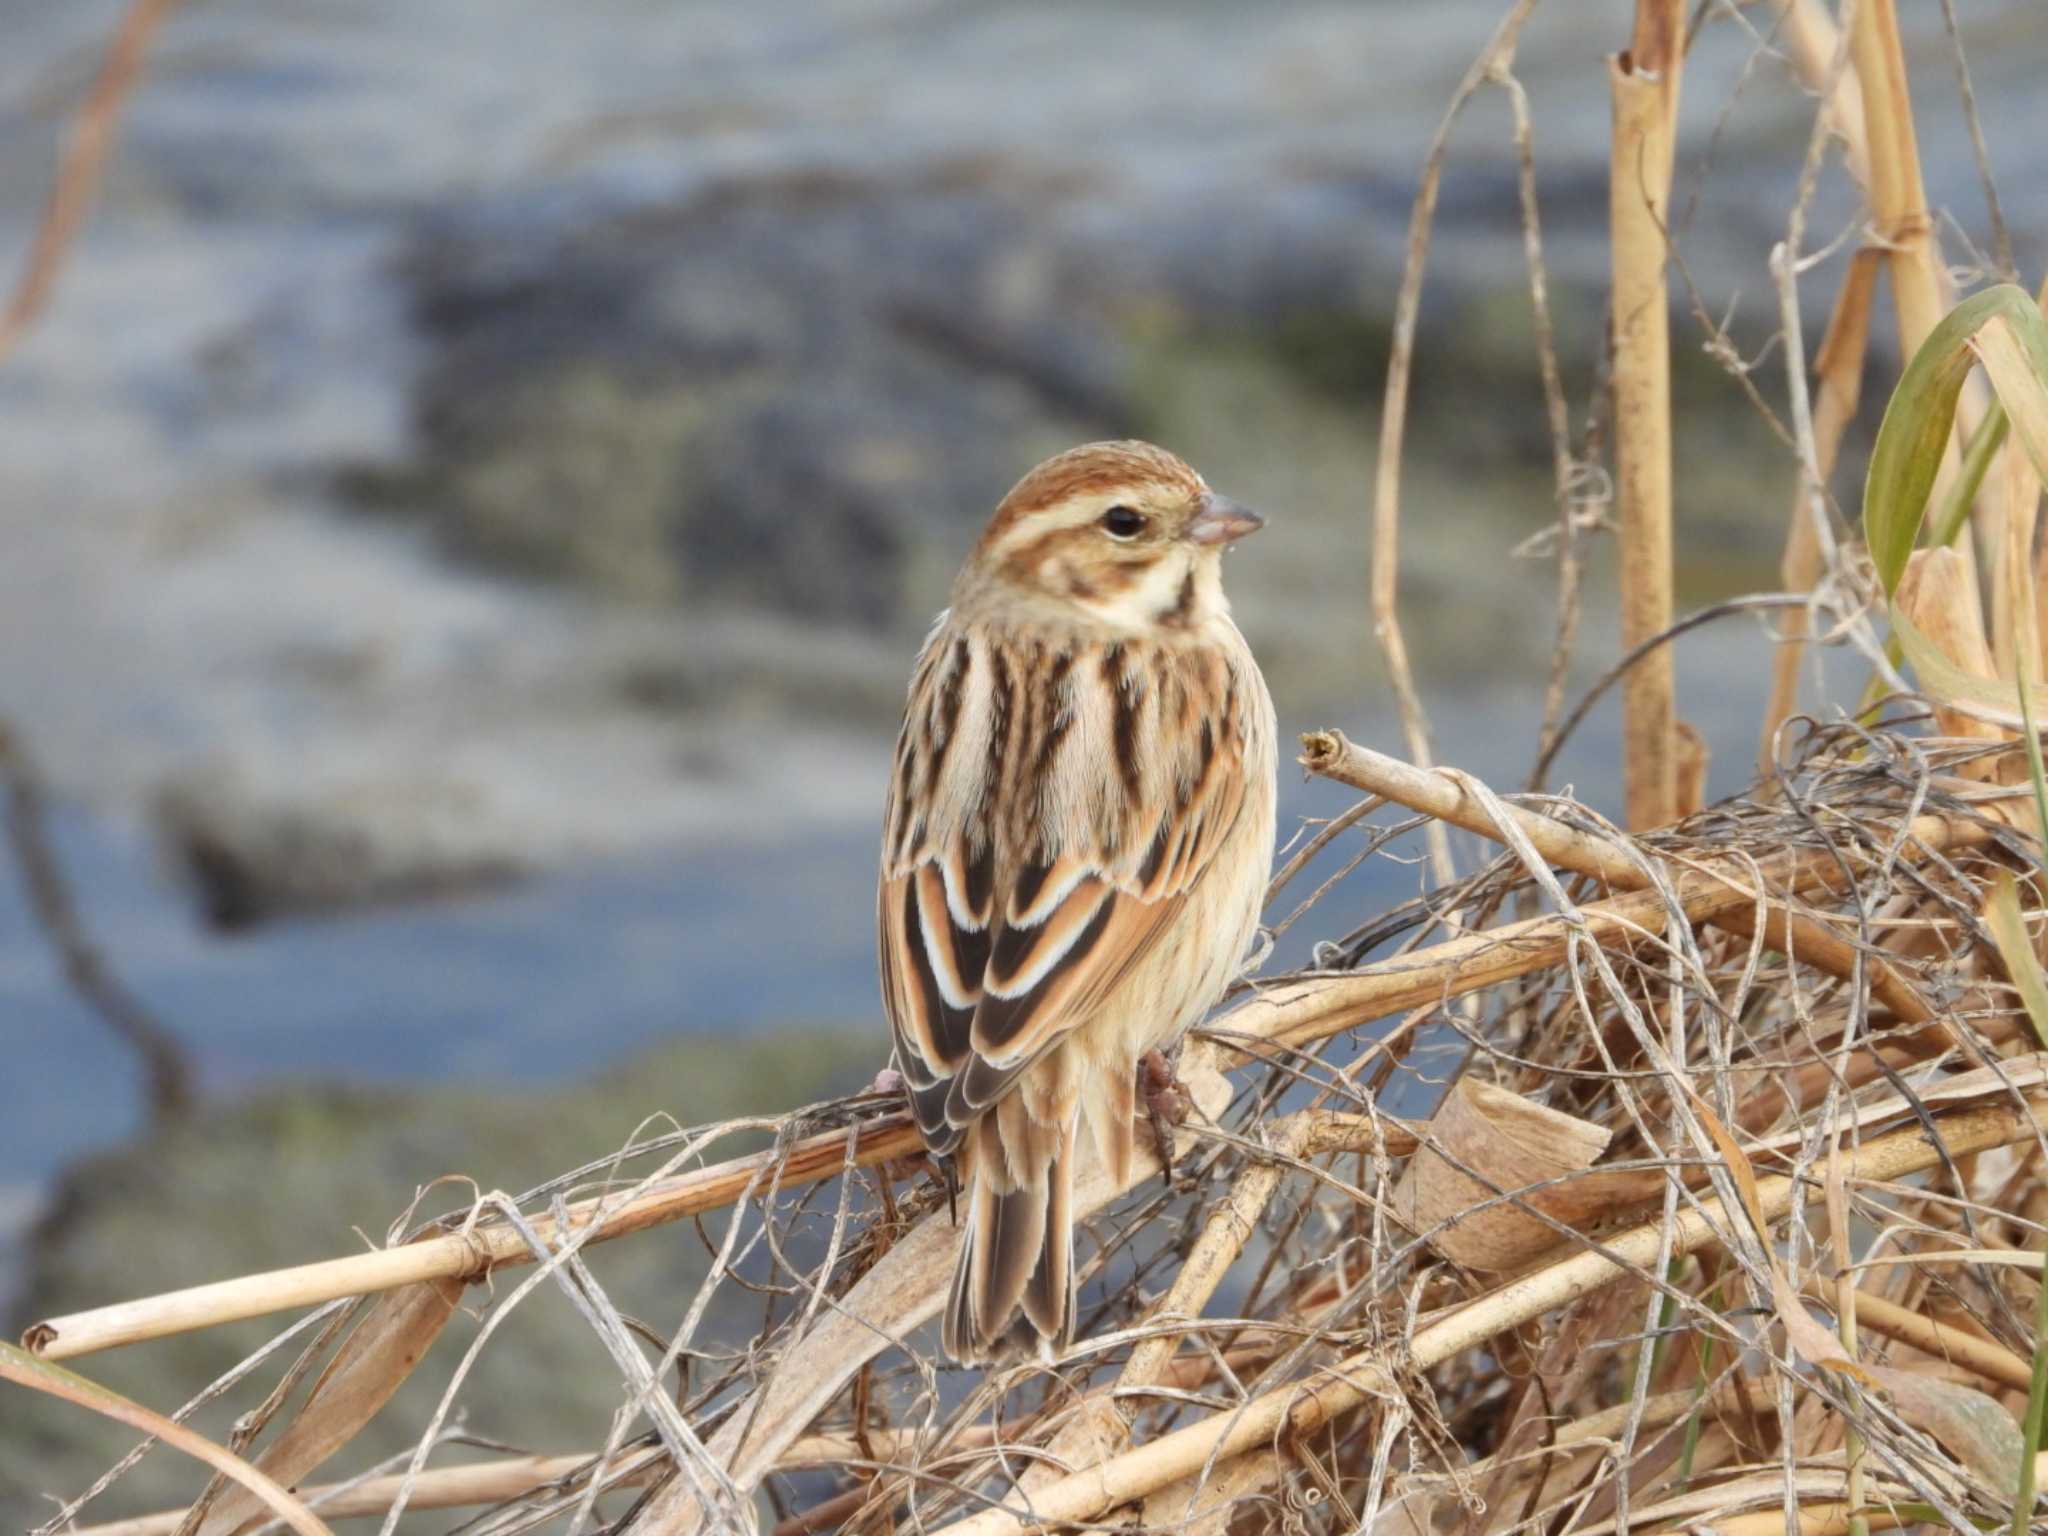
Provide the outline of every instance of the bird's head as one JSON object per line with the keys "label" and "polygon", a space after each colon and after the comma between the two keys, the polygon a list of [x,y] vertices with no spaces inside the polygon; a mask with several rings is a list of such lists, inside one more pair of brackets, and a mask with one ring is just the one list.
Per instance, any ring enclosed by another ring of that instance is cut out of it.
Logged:
{"label": "bird's head", "polygon": [[1024,476],[999,505],[962,573],[954,604],[1002,616],[1086,625],[1124,634],[1188,632],[1191,636],[1229,611],[1221,589],[1221,554],[1236,540],[1262,527],[1261,517],[1210,490],[1199,474],[1168,451],[1136,440],[1086,444],[1046,460]]}

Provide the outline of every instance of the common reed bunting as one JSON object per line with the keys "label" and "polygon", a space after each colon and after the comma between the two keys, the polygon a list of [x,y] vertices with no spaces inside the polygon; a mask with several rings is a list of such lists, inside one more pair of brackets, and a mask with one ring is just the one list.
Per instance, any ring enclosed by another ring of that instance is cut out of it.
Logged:
{"label": "common reed bunting", "polygon": [[1081,446],[1038,465],[1003,500],[963,568],[913,671],[886,810],[878,902],[882,986],[898,1064],[927,1148],[957,1161],[968,1229],[942,1325],[946,1352],[962,1363],[1065,1350],[1074,1326],[1071,1202],[1080,1127],[1120,1187],[1131,1179],[1139,1060],[1187,1030],[1232,980],[1256,927],[1275,830],[1275,717],[1268,691],[1221,590],[1221,554],[1263,520],[1215,493],[1177,456],[1130,440]]}

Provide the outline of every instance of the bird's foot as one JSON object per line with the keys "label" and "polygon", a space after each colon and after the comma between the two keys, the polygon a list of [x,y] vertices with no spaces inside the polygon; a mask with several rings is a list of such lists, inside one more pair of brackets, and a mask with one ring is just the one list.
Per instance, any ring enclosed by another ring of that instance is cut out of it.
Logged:
{"label": "bird's foot", "polygon": [[1151,1127],[1161,1165],[1163,1181],[1170,1187],[1173,1173],[1173,1128],[1185,1122],[1189,1111],[1189,1100],[1169,1058],[1156,1048],[1141,1056],[1137,1065],[1139,1094]]}

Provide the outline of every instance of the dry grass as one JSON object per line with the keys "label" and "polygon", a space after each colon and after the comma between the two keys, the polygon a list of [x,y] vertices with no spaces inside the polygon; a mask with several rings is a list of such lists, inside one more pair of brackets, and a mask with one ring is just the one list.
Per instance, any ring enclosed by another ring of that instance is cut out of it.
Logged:
{"label": "dry grass", "polygon": [[[503,1269],[472,1356],[541,1284],[569,1292],[631,1387],[613,1445],[580,1459],[441,1467],[429,1432],[416,1465],[327,1491],[336,1515],[477,1500],[493,1533],[644,1501],[635,1530],[708,1529],[737,1518],[763,1483],[829,1508],[818,1527],[1018,1529],[1028,1511],[1083,1521],[1142,1504],[1148,1526],[1232,1510],[1349,1530],[1370,1517],[1505,1530],[1564,1519],[1579,1531],[1844,1494],[1844,1435],[1856,1427],[1866,1503],[1996,1519],[2004,1513],[1972,1413],[2005,1415],[2032,1353],[2033,1275],[2000,1260],[2038,1247],[2041,1082],[2046,1075],[1977,919],[1989,878],[2029,857],[2019,798],[1966,772],[1987,747],[1847,726],[1806,729],[1776,785],[1635,839],[1567,800],[1506,801],[1465,776],[1419,771],[1326,736],[1311,739],[1309,763],[1405,805],[1423,803],[1503,845],[1478,873],[1327,945],[1324,970],[1260,985],[1188,1046],[1183,1069],[1203,1109],[1184,1130],[1174,1181],[1083,1190],[1095,1244],[1082,1346],[1070,1360],[969,1376],[936,1360],[930,1335],[956,1240],[941,1184],[920,1164],[873,1162],[895,1121],[876,1096],[656,1140],[515,1201],[493,1196],[465,1215],[475,1266]],[[454,1315],[460,1287],[445,1278],[389,1288],[309,1348],[297,1373],[321,1382],[255,1460],[282,1483],[303,1482],[378,1408]],[[682,1328],[649,1341],[612,1309],[579,1254],[591,1239],[717,1207],[728,1205],[707,1285],[758,1288],[764,1323],[740,1352]],[[711,1173],[682,1173],[717,1141],[768,1125],[781,1146]],[[1865,1303],[1854,1359],[1808,1305],[1839,1314],[1849,1291]],[[199,1530],[231,1531],[261,1512],[226,1496]],[[1378,1107],[1435,1096],[1436,1118],[1411,1126]],[[1880,965],[1924,1017],[1874,1001]],[[305,1291],[253,1276],[243,1291],[301,1305]],[[1831,970],[1801,960],[1800,934],[1835,944]],[[790,1471],[837,1460],[836,1484]],[[1371,815],[1341,829],[1347,842],[1373,835]],[[1341,879],[1309,911],[1341,909]],[[91,1315],[56,1326],[75,1347]],[[517,1244],[543,1260],[519,1278]]]}
{"label": "dry grass", "polygon": [[[1428,724],[1404,659],[1395,576],[1403,410],[1434,200],[1452,117],[1484,85],[1504,88],[1513,107],[1540,366],[1557,466],[1560,643],[1542,753],[1571,728],[1556,706],[1577,624],[1579,504],[1599,440],[1572,443],[1550,343],[1526,106],[1511,70],[1526,3],[1514,6],[1467,76],[1430,158],[1412,228],[1374,505],[1376,629],[1389,654],[1413,763],[1365,752],[1331,731],[1304,738],[1303,766],[1367,796],[1293,849],[1271,892],[1274,927],[1318,932],[1314,969],[1248,984],[1182,1053],[1192,1102],[1169,1178],[1147,1164],[1129,1189],[1086,1180],[1082,1342],[1067,1359],[963,1373],[936,1357],[933,1327],[958,1243],[946,1190],[886,1091],[784,1114],[650,1136],[517,1198],[491,1193],[425,1223],[408,1213],[377,1252],[44,1321],[26,1341],[46,1358],[71,1357],[236,1318],[314,1307],[278,1344],[199,1393],[179,1417],[226,1395],[243,1411],[227,1447],[332,1519],[465,1507],[462,1531],[591,1530],[1001,1534],[1051,1522],[1158,1530],[1472,1533],[2001,1527],[2016,1521],[2048,1225],[2048,1060],[2018,998],[2038,977],[2001,959],[2039,945],[2041,832],[2015,731],[1946,699],[1938,712],[1904,695],[1872,629],[1879,593],[1826,488],[1859,388],[1877,262],[1887,264],[1907,339],[1925,337],[1944,309],[1891,0],[1858,0],[1847,38],[1814,0],[1780,5],[1787,49],[1818,98],[1809,170],[1776,256],[1794,494],[1786,560],[1791,646],[1854,644],[1901,695],[1853,719],[1796,712],[1796,659],[1778,672],[1760,781],[1743,795],[1684,815],[1667,656],[1671,530],[1664,341],[1626,335],[1661,292],[1679,11],[1645,0],[1616,156],[1616,427],[1627,517],[1646,484],[1651,508],[1625,566],[1658,618],[1630,649],[1630,832],[1568,797],[1508,794],[1428,762]],[[447,1454],[470,1366],[543,1286],[566,1294],[622,1388],[617,1415],[580,1451],[465,1461]],[[2011,448],[1985,494],[2013,641],[1989,632],[1968,554],[1928,554],[1900,599],[1956,666],[2007,685],[2031,675],[2036,480]],[[1810,401],[1799,304],[1805,205],[1833,132],[1873,207],[1873,255],[1849,261]],[[716,1260],[677,1324],[656,1331],[618,1312],[582,1255],[591,1244],[691,1220]],[[307,1487],[424,1361],[445,1387],[408,1460]],[[131,1536],[220,1536],[252,1530],[277,1507],[222,1478],[194,1507],[93,1529]],[[1435,880],[1390,912],[1353,897],[1356,869],[1420,832]],[[742,1342],[704,1335],[711,1297],[740,1289],[758,1302],[760,1327]],[[461,1359],[435,1347],[464,1306],[481,1309]]]}

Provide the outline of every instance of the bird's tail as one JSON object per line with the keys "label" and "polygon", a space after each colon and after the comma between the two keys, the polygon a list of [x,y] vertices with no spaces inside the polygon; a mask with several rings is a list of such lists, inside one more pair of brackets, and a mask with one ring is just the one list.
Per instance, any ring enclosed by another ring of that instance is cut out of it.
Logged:
{"label": "bird's tail", "polygon": [[1031,1353],[1046,1357],[1062,1353],[1071,1341],[1074,1319],[1072,1248],[1072,1191],[1075,1118],[1052,1124],[1030,1120],[1017,1094],[1010,1094],[973,1126],[962,1146],[966,1195],[966,1233],[943,1322],[945,1353],[960,1363],[978,1363]]}

